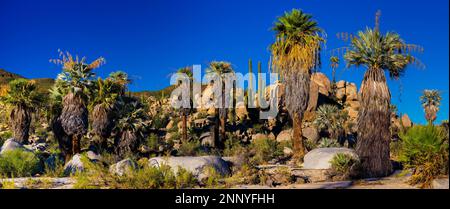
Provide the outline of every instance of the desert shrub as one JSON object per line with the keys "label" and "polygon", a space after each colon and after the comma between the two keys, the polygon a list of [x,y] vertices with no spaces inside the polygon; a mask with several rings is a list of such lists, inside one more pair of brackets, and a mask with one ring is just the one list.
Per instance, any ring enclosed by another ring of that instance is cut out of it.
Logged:
{"label": "desert shrub", "polygon": [[2,131],[0,134],[0,148],[6,140],[12,137],[12,132],[8,130],[9,131]]}
{"label": "desert shrub", "polygon": [[192,188],[196,186],[197,182],[197,180],[193,174],[189,171],[181,167],[179,167],[176,176],[176,188]]}
{"label": "desert shrub", "polygon": [[52,187],[53,186],[53,182],[51,180],[47,179],[37,179],[29,178],[24,182],[24,186],[29,189],[47,189]]}
{"label": "desert shrub", "polygon": [[0,182],[0,189],[16,189],[15,183],[14,180],[8,180]]}
{"label": "desert shrub", "polygon": [[26,151],[18,149],[15,150],[7,151],[0,155],[0,175],[4,175],[10,177],[20,177],[31,176],[35,174],[39,171],[40,165],[40,160],[36,155],[31,152]]}
{"label": "desert shrub", "polygon": [[244,152],[245,152],[245,147],[241,144],[240,140],[235,137],[230,133],[228,133],[228,139],[224,142],[224,146],[223,155],[226,156],[233,156],[238,155]]}
{"label": "desert shrub", "polygon": [[327,148],[336,147],[340,147],[340,145],[337,141],[337,140],[332,139],[328,138],[322,138],[318,146],[316,147],[321,148]]}
{"label": "desert shrub", "polygon": [[352,155],[347,153],[337,153],[330,161],[331,167],[334,172],[338,175],[344,177],[342,178],[347,178],[349,177],[352,170],[359,162],[359,160]]}
{"label": "desert shrub", "polygon": [[396,160],[398,160],[398,158],[400,154],[402,146],[402,141],[400,140],[394,140],[396,141],[391,141],[390,144],[390,151],[391,159]]}
{"label": "desert shrub", "polygon": [[149,135],[147,139],[146,144],[150,149],[151,150],[158,150],[158,148],[160,144],[158,135],[152,133],[152,134]]}
{"label": "desert shrub", "polygon": [[256,133],[264,133],[264,125],[262,124],[253,124],[253,129],[255,132]]}
{"label": "desert shrub", "polygon": [[169,121],[169,119],[164,115],[156,115],[156,116],[152,118],[152,124],[151,126],[156,129],[160,129],[165,128]]}
{"label": "desert shrub", "polygon": [[415,126],[409,129],[405,134],[401,134],[400,137],[402,140],[402,146],[399,158],[406,168],[413,168],[413,173],[410,179],[410,183],[414,185],[419,184],[423,188],[430,187],[433,179],[442,174],[448,174],[449,163],[448,159],[449,155],[448,148],[448,139],[442,127],[429,125],[425,126]]}
{"label": "desert shrub", "polygon": [[198,140],[193,140],[188,142],[182,143],[178,150],[178,155],[183,156],[196,156],[206,154],[202,151],[201,146],[201,142]]}
{"label": "desert shrub", "polygon": [[259,183],[259,178],[257,169],[249,164],[245,162],[238,166],[239,167],[233,166],[232,169],[232,175],[224,179],[224,186],[228,188],[236,185],[243,184],[255,184]]}
{"label": "desert shrub", "polygon": [[82,189],[108,188],[117,189],[157,189],[190,188],[194,187],[197,181],[194,177],[193,174],[186,170],[182,169],[178,170],[176,175],[168,165],[162,165],[159,167],[155,167],[146,165],[130,172],[128,172],[121,176],[110,173],[108,167],[98,163],[87,162],[83,162],[86,168],[85,172],[77,173],[75,176],[76,182],[73,188]]}
{"label": "desert shrub", "polygon": [[253,155],[250,161],[251,164],[256,165],[265,163],[270,160],[283,155],[283,151],[279,149],[278,148],[278,141],[266,138],[264,139],[256,140],[251,143],[250,146],[250,151],[251,151]]}
{"label": "desert shrub", "polygon": [[207,188],[218,188],[222,186],[221,184],[220,186],[220,179],[221,179],[224,177],[219,174],[214,167],[206,167],[205,170],[207,177],[202,180],[202,182],[205,186]]}
{"label": "desert shrub", "polygon": [[57,156],[52,156],[55,158],[53,162],[44,162],[44,175],[48,177],[63,177],[64,175],[64,162],[62,159],[55,157]]}

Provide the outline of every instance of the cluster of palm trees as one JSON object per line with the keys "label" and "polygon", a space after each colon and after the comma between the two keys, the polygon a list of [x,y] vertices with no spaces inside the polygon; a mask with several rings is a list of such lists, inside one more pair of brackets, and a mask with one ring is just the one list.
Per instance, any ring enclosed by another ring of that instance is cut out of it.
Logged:
{"label": "cluster of palm trees", "polygon": [[29,133],[32,117],[39,107],[43,107],[55,137],[59,144],[61,152],[68,161],[73,155],[81,152],[81,139],[92,136],[89,142],[96,151],[111,151],[122,157],[136,151],[140,143],[145,137],[149,125],[146,107],[139,99],[126,94],[127,86],[130,82],[126,73],[119,71],[111,73],[106,79],[97,78],[93,70],[99,67],[106,61],[101,57],[90,63],[86,63],[85,58],[74,57],[68,53],[60,52],[60,58],[50,61],[62,66],[62,72],[57,77],[48,97],[44,94],[38,92],[36,85],[33,80],[20,79],[10,82],[7,94],[2,97],[2,101],[12,107],[10,116],[11,126],[14,131],[14,140],[23,144],[28,143]]}
{"label": "cluster of palm trees", "polygon": [[[356,150],[361,160],[361,176],[366,177],[386,176],[391,173],[392,168],[389,156],[390,128],[390,92],[386,82],[385,71],[389,72],[390,77],[396,79],[400,77],[408,65],[415,62],[415,58],[409,54],[416,46],[405,43],[395,32],[380,33],[379,28],[378,15],[375,29],[368,28],[363,31],[358,32],[357,36],[352,36],[350,44],[344,56],[347,66],[364,66],[366,70],[360,90],[359,99],[361,106],[358,116],[357,126],[358,130],[358,140]],[[302,117],[307,105],[309,90],[310,75],[311,71],[320,65],[320,52],[321,44],[324,40],[320,32],[322,31],[315,20],[309,15],[304,13],[300,10],[295,9],[278,18],[273,29],[276,33],[276,41],[271,47],[274,69],[281,73],[286,87],[286,106],[293,121],[294,128],[293,139],[295,156],[300,161],[304,155],[305,149],[301,133]],[[333,70],[337,65],[338,59],[332,58]]]}
{"label": "cluster of palm trees", "polygon": [[[127,90],[127,86],[130,82],[126,73],[119,71],[111,73],[107,79],[97,78],[93,70],[101,66],[106,61],[102,58],[98,58],[90,64],[86,63],[85,58],[79,59],[78,57],[74,58],[70,53],[61,53],[58,59],[51,60],[54,64],[62,65],[63,72],[59,74],[51,91],[52,110],[51,119],[51,127],[63,153],[68,160],[73,154],[80,153],[80,140],[87,135],[90,127],[91,132],[94,137],[90,142],[97,151],[107,150],[115,152],[118,156],[123,157],[137,150],[140,143],[145,137],[148,127],[146,107],[139,99],[126,94]],[[113,144],[112,151],[108,143],[108,139],[113,138]]]}
{"label": "cluster of palm trees", "polygon": [[[108,149],[108,139],[114,138],[114,150],[120,157],[136,150],[140,140],[144,138],[148,126],[145,105],[138,99],[126,94],[126,87],[130,81],[124,72],[115,72],[105,79],[97,78],[93,70],[99,67],[106,61],[101,57],[90,63],[86,63],[85,59],[74,58],[68,53],[61,53],[60,58],[51,61],[62,66],[63,73],[59,74],[52,89],[50,108],[51,126],[63,152],[68,157],[80,152],[80,141],[90,131],[96,138],[95,145],[101,149]],[[385,70],[391,78],[398,79],[403,73],[408,65],[414,63],[416,59],[410,53],[416,46],[407,44],[395,32],[380,33],[377,20],[376,28],[367,28],[353,36],[344,56],[347,66],[362,66],[366,69],[360,89],[359,98],[361,105],[357,120],[358,138],[356,150],[360,158],[364,177],[387,176],[392,169],[389,157],[390,128],[390,92],[386,82]],[[278,18],[273,27],[276,37],[274,43],[270,45],[272,69],[280,74],[281,79],[285,86],[285,105],[292,120],[293,128],[294,161],[301,162],[305,154],[305,145],[302,135],[302,120],[308,105],[311,73],[320,67],[321,48],[326,39],[322,30],[311,16],[296,8]],[[42,103],[34,85],[31,81],[19,80],[11,83],[9,93],[3,100],[14,106],[11,116],[16,140],[24,143],[28,138],[32,111]],[[214,130],[216,142],[223,142],[226,137],[227,109],[225,105],[225,83],[222,83],[222,108],[215,110],[217,120]],[[429,122],[435,121],[440,99],[436,91],[426,91],[421,99]],[[225,74],[234,72],[231,63],[214,61],[210,63],[207,71],[216,73],[223,78]],[[184,141],[188,141],[187,128],[187,119],[190,109],[184,108],[181,112],[183,132],[182,137]],[[339,58],[334,56],[330,59],[333,72],[333,85],[335,85],[335,71],[339,63]],[[182,68],[177,72],[187,74],[193,83],[191,68]],[[331,127],[325,127],[334,136],[339,134]]]}

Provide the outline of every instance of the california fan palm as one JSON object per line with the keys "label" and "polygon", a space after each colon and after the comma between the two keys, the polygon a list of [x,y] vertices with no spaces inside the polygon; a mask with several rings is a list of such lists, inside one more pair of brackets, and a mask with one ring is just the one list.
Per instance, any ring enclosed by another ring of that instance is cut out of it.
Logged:
{"label": "california fan palm", "polygon": [[69,53],[62,53],[61,51],[59,59],[50,60],[52,63],[63,65],[63,72],[59,74],[57,80],[60,81],[62,88],[66,89],[62,98],[62,108],[61,113],[58,119],[64,132],[68,135],[72,142],[72,149],[70,154],[80,153],[80,141],[87,132],[88,126],[88,111],[87,106],[89,97],[92,92],[94,84],[93,80],[95,75],[92,71],[104,63],[104,58],[99,58],[91,63],[90,64],[86,63],[85,58],[72,57]]}
{"label": "california fan palm", "polygon": [[[231,63],[222,61],[214,61],[209,64],[209,68],[207,70],[208,73],[215,73],[219,76],[220,76],[222,82],[221,87],[221,97],[220,101],[223,103],[218,105],[221,107],[219,108],[216,107],[216,118],[219,117],[220,119],[220,139],[221,145],[223,143],[226,137],[226,128],[227,114],[226,99],[230,97],[226,96],[231,92],[226,92],[225,86],[226,80],[225,82],[226,76],[224,75],[234,73],[234,71],[232,68]],[[215,123],[216,127],[219,124]]]}
{"label": "california fan palm", "polygon": [[36,108],[42,104],[43,100],[42,101],[43,95],[37,92],[37,88],[34,81],[30,81],[25,79],[18,79],[10,82],[5,96],[1,97],[2,102],[12,107],[10,114],[10,122],[12,129],[14,133],[14,140],[18,142],[23,144],[27,144],[29,136],[31,120],[32,120],[32,115]]}
{"label": "california fan palm", "polygon": [[425,90],[424,89],[423,94],[420,98],[423,107],[425,112],[425,117],[429,124],[431,125],[435,121],[437,117],[437,113],[439,110],[440,102],[442,99],[438,90]]}
{"label": "california fan palm", "polygon": [[132,97],[124,97],[121,104],[119,108],[119,118],[115,127],[114,134],[115,132],[115,151],[118,156],[122,158],[126,157],[126,156],[136,152],[139,146],[144,138],[149,126],[148,121],[148,116],[146,111],[146,107],[136,98]]}
{"label": "california fan palm", "polygon": [[182,140],[183,142],[187,142],[188,138],[187,129],[187,118],[191,109],[192,100],[191,99],[192,94],[193,76],[192,68],[190,67],[183,67],[185,68],[181,68],[176,72],[182,74],[183,74],[189,78],[189,81],[190,85],[185,84],[187,83],[182,83],[179,85],[185,85],[185,88],[189,88],[189,93],[190,97],[189,98],[188,97],[189,101],[183,101],[186,105],[186,103],[190,105],[190,107],[182,107],[180,110],[182,121]]}
{"label": "california fan palm", "polygon": [[117,104],[126,91],[126,85],[130,82],[126,73],[119,71],[111,73],[109,77],[104,80],[99,78],[97,82],[97,90],[96,95],[92,103],[92,112],[91,116],[92,124],[92,133],[97,136],[99,141],[95,144],[101,149],[107,148],[107,140],[111,135],[112,129],[114,128],[117,117]]}
{"label": "california fan palm", "polygon": [[357,125],[358,131],[358,138],[356,150],[361,160],[362,177],[374,177],[385,176],[391,173],[392,169],[389,146],[390,142],[390,101],[391,97],[389,89],[386,82],[384,71],[388,71],[391,78],[397,79],[402,75],[408,64],[412,63],[415,59],[407,53],[416,46],[406,44],[397,33],[388,32],[384,35],[380,33],[378,29],[373,30],[368,28],[364,31],[360,31],[357,36],[352,39],[350,48],[344,56],[348,66],[364,66],[366,69],[359,93],[359,99],[361,106],[358,115]]}
{"label": "california fan palm", "polygon": [[311,15],[303,13],[301,10],[294,9],[278,18],[273,28],[276,34],[276,41],[271,45],[272,63],[274,70],[280,74],[285,86],[285,105],[293,121],[293,134],[294,160],[302,160],[305,153],[305,148],[302,136],[302,118],[308,104],[310,87],[310,76],[312,71],[320,65],[320,45],[324,40],[321,34],[321,30],[318,26],[317,22],[313,20]]}

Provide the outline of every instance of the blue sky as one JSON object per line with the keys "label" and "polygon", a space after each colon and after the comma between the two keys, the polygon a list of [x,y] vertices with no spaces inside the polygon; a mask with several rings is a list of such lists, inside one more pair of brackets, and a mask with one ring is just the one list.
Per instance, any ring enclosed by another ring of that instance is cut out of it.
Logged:
{"label": "blue sky", "polygon": [[[39,1],[11,0],[0,0],[0,68],[17,73],[29,78],[48,77],[55,77],[60,69],[47,61],[51,58],[56,58],[58,49],[67,50],[74,54],[86,56],[90,61],[102,55],[108,62],[96,72],[103,77],[116,70],[124,70],[134,79],[131,90],[157,90],[169,85],[169,74],[180,67],[195,64],[205,65],[211,60],[224,60],[232,62],[236,71],[247,72],[247,62],[250,57],[256,67],[256,61],[262,61],[265,72],[270,54],[267,47],[274,41],[274,35],[270,28],[277,17],[294,8],[299,8],[313,15],[328,36],[326,45],[327,49],[323,51],[323,65],[321,71],[330,76],[329,60],[329,50],[347,45],[335,37],[337,32],[356,32],[374,24],[374,15],[377,9],[382,10],[381,23],[381,31],[396,31],[406,42],[422,45],[426,51],[418,56],[427,67],[423,70],[410,67],[400,81],[388,81],[392,96],[392,102],[397,105],[400,111],[408,114],[414,122],[425,123],[424,114],[419,101],[419,97],[423,89],[440,89],[443,93],[442,105],[437,121],[448,119],[449,83],[449,2],[445,0],[429,0],[425,1],[405,0],[344,0],[340,1],[324,0],[306,0],[302,1],[282,0],[203,0],[93,1],[65,1],[43,0]],[[342,63],[337,74],[338,78],[354,82],[359,86],[364,72],[364,68],[354,68],[346,69]]]}

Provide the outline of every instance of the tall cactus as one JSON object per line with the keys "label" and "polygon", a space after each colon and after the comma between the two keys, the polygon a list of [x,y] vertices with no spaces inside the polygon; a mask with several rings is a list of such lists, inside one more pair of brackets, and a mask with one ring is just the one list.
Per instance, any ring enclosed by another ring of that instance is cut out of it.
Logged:
{"label": "tall cactus", "polygon": [[258,109],[260,105],[259,103],[262,97],[263,83],[261,74],[262,72],[261,65],[261,61],[258,61],[258,94],[257,107]]}

